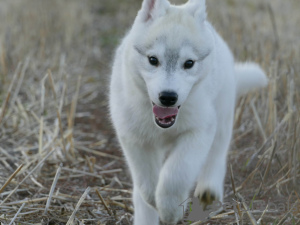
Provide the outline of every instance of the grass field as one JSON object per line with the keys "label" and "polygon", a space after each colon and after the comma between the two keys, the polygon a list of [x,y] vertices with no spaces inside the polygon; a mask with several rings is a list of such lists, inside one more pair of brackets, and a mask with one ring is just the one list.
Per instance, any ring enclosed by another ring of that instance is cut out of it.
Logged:
{"label": "grass field", "polygon": [[[115,47],[132,23],[142,1],[138,0],[117,1],[91,0],[87,1],[75,0],[0,0],[0,220],[1,224],[132,224],[133,211],[131,197],[132,186],[130,177],[109,121],[106,96],[111,62]],[[300,224],[300,94],[300,1],[294,0],[222,0],[208,0],[207,5],[209,19],[228,43],[238,61],[250,60],[258,62],[268,74],[270,84],[266,89],[248,95],[239,100],[236,110],[234,136],[232,140],[225,186],[225,201],[229,206],[224,212],[206,221],[198,221],[193,224]],[[171,2],[184,3],[180,0]]]}

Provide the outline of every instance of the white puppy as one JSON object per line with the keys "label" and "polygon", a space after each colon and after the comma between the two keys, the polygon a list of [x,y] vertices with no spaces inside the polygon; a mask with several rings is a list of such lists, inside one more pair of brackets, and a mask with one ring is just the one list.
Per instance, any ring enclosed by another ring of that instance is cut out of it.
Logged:
{"label": "white puppy", "polygon": [[226,169],[226,157],[232,133],[235,102],[240,93],[244,93],[251,89],[267,85],[267,78],[258,65],[251,63],[236,65],[232,54],[227,45],[206,19],[206,11],[205,0],[191,0],[184,5],[178,6],[171,5],[167,0],[144,0],[141,8],[130,31],[123,40],[116,53],[112,74],[110,88],[110,106],[111,116],[117,135],[130,169],[133,180],[134,188],[133,198],[135,210],[134,225],[159,225],[159,220],[171,224],[175,224],[184,216],[180,204],[188,198],[191,190],[196,185],[195,194],[204,205],[209,204],[214,200],[223,200],[223,185]]}

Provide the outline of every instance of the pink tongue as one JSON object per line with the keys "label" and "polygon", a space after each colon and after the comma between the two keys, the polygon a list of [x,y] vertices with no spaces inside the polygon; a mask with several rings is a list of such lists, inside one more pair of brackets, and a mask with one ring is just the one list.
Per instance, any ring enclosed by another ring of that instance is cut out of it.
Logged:
{"label": "pink tongue", "polygon": [[178,108],[176,107],[164,108],[166,107],[160,107],[156,105],[154,105],[153,108],[153,112],[157,118],[163,119],[177,115],[178,111]]}

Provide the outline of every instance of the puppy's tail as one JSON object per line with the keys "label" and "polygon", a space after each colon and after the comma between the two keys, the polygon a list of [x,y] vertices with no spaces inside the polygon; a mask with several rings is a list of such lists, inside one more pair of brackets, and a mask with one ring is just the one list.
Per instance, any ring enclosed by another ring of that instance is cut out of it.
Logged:
{"label": "puppy's tail", "polygon": [[237,97],[238,97],[254,89],[259,88],[265,87],[268,83],[268,80],[264,72],[259,65],[258,65],[254,63],[236,63],[235,66],[235,71],[237,83]]}

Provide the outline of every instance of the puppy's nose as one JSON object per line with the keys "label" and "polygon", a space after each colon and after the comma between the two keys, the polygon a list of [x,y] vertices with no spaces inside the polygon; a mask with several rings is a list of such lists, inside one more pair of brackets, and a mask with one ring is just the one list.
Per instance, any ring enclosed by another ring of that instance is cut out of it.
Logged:
{"label": "puppy's nose", "polygon": [[170,106],[175,105],[178,99],[178,97],[177,93],[173,92],[169,92],[165,91],[159,94],[159,99],[162,105],[169,107]]}

